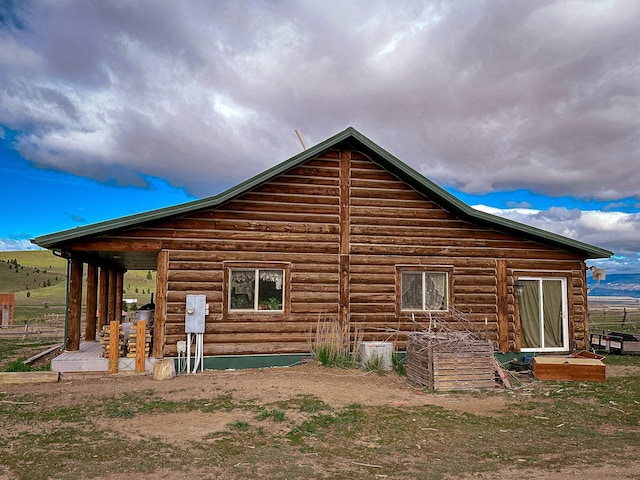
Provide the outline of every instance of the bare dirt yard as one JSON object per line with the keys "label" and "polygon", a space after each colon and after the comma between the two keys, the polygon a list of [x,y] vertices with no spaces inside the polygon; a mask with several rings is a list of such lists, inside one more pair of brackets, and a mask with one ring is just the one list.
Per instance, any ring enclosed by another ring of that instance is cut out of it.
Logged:
{"label": "bare dirt yard", "polygon": [[[393,371],[384,375],[356,370],[329,369],[311,364],[297,367],[252,370],[207,372],[161,380],[131,374],[101,375],[64,375],[56,384],[0,385],[1,430],[7,432],[0,462],[0,479],[77,478],[131,479],[252,478],[292,478],[559,479],[640,479],[638,411],[628,411],[640,404],[598,403],[598,384],[533,383],[518,390],[440,393],[424,391]],[[608,382],[638,381],[639,366],[607,366]],[[34,462],[51,461],[50,469],[28,464],[31,455]],[[579,398],[572,399],[564,394],[574,390]],[[600,453],[610,443],[614,453]]]}

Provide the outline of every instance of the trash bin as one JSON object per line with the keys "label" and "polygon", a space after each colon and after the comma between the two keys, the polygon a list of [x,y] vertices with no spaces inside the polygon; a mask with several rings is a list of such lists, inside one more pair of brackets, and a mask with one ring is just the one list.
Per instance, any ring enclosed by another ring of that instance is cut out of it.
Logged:
{"label": "trash bin", "polygon": [[137,317],[136,315],[137,320],[143,320],[147,322],[147,328],[152,332],[155,316],[155,305],[152,300],[150,303],[144,305],[137,310]]}

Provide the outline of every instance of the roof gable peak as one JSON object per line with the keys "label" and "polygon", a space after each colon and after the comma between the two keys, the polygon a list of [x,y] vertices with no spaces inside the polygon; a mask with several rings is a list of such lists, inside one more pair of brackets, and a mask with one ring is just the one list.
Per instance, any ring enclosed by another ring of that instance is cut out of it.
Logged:
{"label": "roof gable peak", "polygon": [[501,231],[526,237],[538,242],[583,255],[587,258],[608,258],[614,254],[610,251],[556,234],[474,209],[427,178],[374,142],[350,125],[344,130],[282,162],[218,194],[185,203],[62,231],[38,237],[30,241],[42,247],[55,248],[64,243],[107,234],[119,230],[171,218],[209,208],[214,208],[301,164],[346,141],[353,140],[376,162],[454,215],[464,220]]}

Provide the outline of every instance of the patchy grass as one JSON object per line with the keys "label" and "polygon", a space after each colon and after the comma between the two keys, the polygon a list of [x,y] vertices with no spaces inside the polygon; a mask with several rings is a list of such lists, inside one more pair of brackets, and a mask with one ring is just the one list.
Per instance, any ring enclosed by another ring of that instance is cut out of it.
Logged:
{"label": "patchy grass", "polygon": [[[15,338],[0,338],[0,371],[29,371],[35,369],[31,368],[24,370],[15,370],[15,368],[25,368],[16,364],[21,363],[28,358],[36,354],[45,350],[49,347],[59,343],[60,339],[56,338],[25,339]],[[40,368],[34,370],[48,370],[47,366]],[[14,368],[14,370],[7,370],[7,368]]]}
{"label": "patchy grass", "polygon": [[248,422],[244,421],[238,420],[227,425],[230,429],[243,432],[247,431],[250,429],[250,425]]}
{"label": "patchy grass", "polygon": [[50,362],[38,367],[33,367],[24,363],[25,362],[21,360],[18,360],[7,363],[2,371],[9,372],[20,372],[43,371],[50,371]]}
{"label": "patchy grass", "polygon": [[406,355],[400,353],[395,350],[392,354],[392,367],[394,371],[401,375],[406,375]]}
{"label": "patchy grass", "polygon": [[385,371],[384,358],[381,356],[373,355],[364,362],[362,366],[365,371],[373,373],[376,373],[380,375],[384,375]]}
{"label": "patchy grass", "polygon": [[255,416],[257,420],[262,420],[271,419],[275,422],[283,422],[286,418],[286,414],[284,410],[278,409],[269,409],[271,410],[264,409],[260,409],[259,413]]}
{"label": "patchy grass", "polygon": [[[612,376],[605,382],[538,382],[520,390],[432,393],[424,398],[447,399],[452,407],[462,402],[484,403],[503,396],[509,408],[494,415],[469,413],[427,403],[418,406],[393,403],[384,405],[330,404],[313,395],[294,393],[269,403],[268,394],[248,398],[236,394],[232,386],[215,390],[215,395],[207,394],[193,382],[188,389],[160,392],[150,384],[118,394],[109,394],[109,378],[89,384],[101,390],[78,397],[69,395],[63,382],[50,388],[61,400],[55,402],[47,389],[8,388],[0,393],[0,428],[4,433],[0,459],[0,475],[20,480],[98,478],[108,472],[109,478],[137,477],[260,479],[307,478],[311,479],[392,478],[441,479],[483,474],[488,475],[518,465],[544,472],[551,478],[566,466],[582,467],[587,458],[590,464],[637,462],[636,453],[640,445],[640,375]],[[167,424],[187,416],[194,421],[185,430],[218,419],[220,425],[183,440],[142,430],[129,431],[130,425]],[[609,356],[606,364],[640,368],[640,357]],[[198,381],[212,381],[204,375]]]}
{"label": "patchy grass", "polygon": [[331,410],[330,406],[316,397],[308,395],[304,395],[306,396],[301,396],[300,401],[299,410],[302,412],[311,413],[315,413],[319,411],[327,410]]}

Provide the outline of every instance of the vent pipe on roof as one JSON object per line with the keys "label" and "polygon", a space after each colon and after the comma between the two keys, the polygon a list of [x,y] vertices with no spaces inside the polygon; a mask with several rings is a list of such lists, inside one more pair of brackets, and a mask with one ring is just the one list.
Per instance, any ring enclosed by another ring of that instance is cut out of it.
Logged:
{"label": "vent pipe on roof", "polygon": [[304,150],[306,150],[308,147],[299,129],[295,129],[295,132]]}

